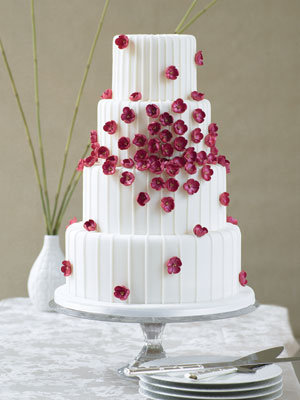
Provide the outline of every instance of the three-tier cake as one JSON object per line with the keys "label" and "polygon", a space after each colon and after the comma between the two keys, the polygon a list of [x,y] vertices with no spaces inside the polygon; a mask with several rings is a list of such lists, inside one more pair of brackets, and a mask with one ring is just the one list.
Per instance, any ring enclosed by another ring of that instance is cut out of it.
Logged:
{"label": "three-tier cake", "polygon": [[83,170],[83,221],[71,224],[66,230],[66,258],[62,270],[67,277],[65,285],[56,290],[55,301],[64,306],[86,311],[146,315],[170,315],[173,311],[181,313],[213,313],[236,310],[255,303],[254,291],[247,286],[246,273],[241,268],[241,234],[236,220],[226,216],[226,208],[230,200],[226,187],[226,177],[231,165],[217,147],[218,125],[211,122],[211,105],[202,93],[197,92],[197,67],[202,64],[202,52],[197,50],[195,38],[190,35],[121,35],[113,39],[113,73],[112,90],[106,90],[98,104],[98,130],[91,133],[92,154],[78,164]]}

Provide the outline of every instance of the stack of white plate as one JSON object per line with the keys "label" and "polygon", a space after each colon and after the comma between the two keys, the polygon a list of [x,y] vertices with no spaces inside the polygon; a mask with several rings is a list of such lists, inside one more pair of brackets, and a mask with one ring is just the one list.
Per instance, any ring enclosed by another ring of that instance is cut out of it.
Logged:
{"label": "stack of white plate", "polygon": [[[254,373],[233,373],[233,374],[207,378],[204,380],[194,380],[189,378],[183,372],[154,375],[140,375],[139,392],[148,399],[159,400],[193,399],[198,400],[219,400],[223,399],[232,400],[252,399],[263,400],[272,400],[279,399],[282,395],[282,369],[277,365],[273,364],[262,367]],[[199,358],[187,358],[189,359],[170,358],[149,363],[147,365],[173,365],[179,362],[200,362]],[[215,362],[217,357],[201,357],[201,362]]]}

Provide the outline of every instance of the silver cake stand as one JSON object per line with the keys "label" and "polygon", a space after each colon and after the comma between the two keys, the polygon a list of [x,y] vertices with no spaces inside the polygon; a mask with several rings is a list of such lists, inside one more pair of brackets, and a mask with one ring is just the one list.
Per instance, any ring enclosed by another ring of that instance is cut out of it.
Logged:
{"label": "silver cake stand", "polygon": [[209,321],[237,317],[255,311],[259,304],[257,302],[247,307],[234,311],[220,313],[207,315],[200,315],[184,316],[160,317],[138,317],[118,315],[105,314],[80,311],[61,306],[53,300],[48,304],[55,311],[70,316],[92,320],[100,321],[126,323],[139,323],[144,335],[144,343],[142,349],[132,362],[118,370],[121,375],[125,376],[124,369],[130,367],[138,367],[144,363],[152,360],[164,358],[167,356],[162,344],[162,337],[165,326],[169,323],[180,323],[204,321]]}

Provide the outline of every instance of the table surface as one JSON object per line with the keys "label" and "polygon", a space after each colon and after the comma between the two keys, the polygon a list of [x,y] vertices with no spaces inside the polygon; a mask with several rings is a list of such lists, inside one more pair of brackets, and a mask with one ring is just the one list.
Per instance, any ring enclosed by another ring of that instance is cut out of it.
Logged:
{"label": "table surface", "polygon": [[[0,373],[0,398],[7,400],[87,400],[105,399],[140,400],[137,382],[118,377],[117,369],[130,361],[139,351],[144,341],[138,324],[125,324],[85,320],[54,313],[43,313],[35,311],[28,298],[13,298],[0,301],[0,350],[1,354]],[[226,320],[171,324],[166,326],[164,338],[164,346],[170,356],[202,354],[221,354],[235,356],[240,356],[272,346],[285,345],[285,355],[293,356],[298,350],[299,346],[292,333],[286,308],[269,305],[261,305],[257,310],[250,314]],[[291,363],[280,364],[284,372],[284,400],[300,400],[300,386]]]}

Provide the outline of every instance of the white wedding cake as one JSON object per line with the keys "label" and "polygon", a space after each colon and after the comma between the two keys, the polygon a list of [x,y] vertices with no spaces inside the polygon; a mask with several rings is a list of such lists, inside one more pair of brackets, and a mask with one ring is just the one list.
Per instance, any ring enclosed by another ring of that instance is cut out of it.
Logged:
{"label": "white wedding cake", "polygon": [[112,89],[106,90],[98,104],[98,130],[91,132],[92,154],[79,162],[79,169],[83,168],[83,221],[71,224],[66,231],[66,257],[62,270],[66,276],[66,284],[55,292],[55,301],[64,306],[86,311],[148,315],[170,315],[174,309],[178,313],[212,313],[237,310],[255,303],[254,291],[247,286],[246,273],[241,268],[241,235],[236,219],[226,216],[226,208],[230,199],[226,187],[226,178],[231,163],[217,149],[218,126],[211,122],[211,105],[202,93],[197,92],[197,69],[202,63],[202,53],[196,49],[196,39],[190,35],[120,35],[113,38],[113,72]]}

